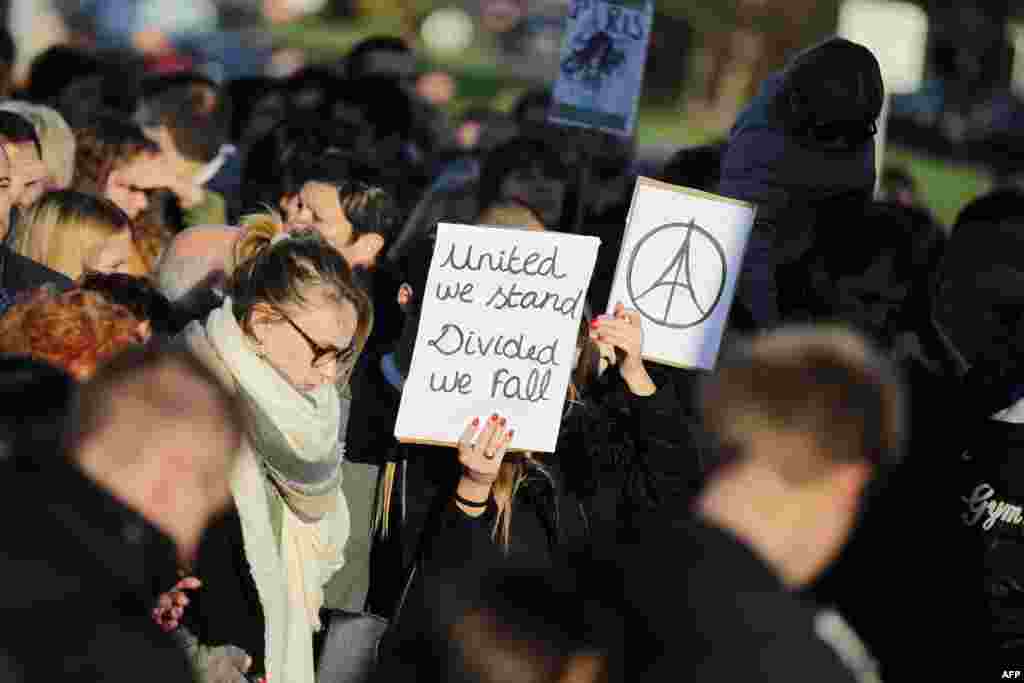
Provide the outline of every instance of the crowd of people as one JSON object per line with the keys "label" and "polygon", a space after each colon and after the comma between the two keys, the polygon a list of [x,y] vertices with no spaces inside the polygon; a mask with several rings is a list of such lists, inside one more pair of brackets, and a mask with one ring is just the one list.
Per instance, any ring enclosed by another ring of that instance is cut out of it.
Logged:
{"label": "crowd of people", "polygon": [[[9,589],[0,602],[0,676],[6,681],[62,680],[323,683],[436,680],[472,683],[647,680],[917,681],[933,676],[978,681],[977,670],[1024,661],[1024,472],[1015,475],[1024,413],[1024,190],[1006,186],[970,203],[949,232],[921,205],[913,179],[893,169],[876,178],[874,135],[884,96],[878,62],[868,49],[836,37],[803,51],[767,81],[722,143],[680,150],[662,168],[646,169],[630,143],[596,134],[585,154],[575,136],[546,122],[549,93],[530,90],[510,113],[480,108],[455,121],[417,91],[412,50],[398,39],[372,38],[357,45],[341,63],[306,68],[289,78],[259,77],[219,82],[193,71],[143,74],[70,47],[55,47],[35,59],[26,86],[0,103],[0,470],[9,514],[0,561]],[[440,221],[544,231],[578,231],[602,238],[553,454],[508,452],[517,425],[499,413],[468,417],[457,447],[398,443],[393,429],[415,345],[437,225]],[[678,369],[645,361],[641,316],[609,297],[635,177],[639,174],[755,203],[759,209],[715,372]]]}

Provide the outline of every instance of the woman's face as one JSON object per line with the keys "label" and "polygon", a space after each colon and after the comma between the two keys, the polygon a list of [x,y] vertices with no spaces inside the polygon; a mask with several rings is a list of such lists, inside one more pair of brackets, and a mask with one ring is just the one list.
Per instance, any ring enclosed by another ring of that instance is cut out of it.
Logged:
{"label": "woman's face", "polygon": [[337,302],[328,297],[322,287],[305,295],[306,305],[301,308],[293,306],[281,311],[294,325],[283,319],[273,319],[270,315],[259,312],[254,313],[253,328],[261,352],[267,361],[298,390],[305,393],[311,392],[323,385],[335,383],[344,361],[337,360],[334,354],[328,354],[313,367],[314,351],[306,336],[318,347],[342,350],[352,350],[358,322],[356,307],[349,301]]}
{"label": "woman's face", "polygon": [[[306,183],[298,194],[282,202],[289,225],[307,225],[316,229],[328,243],[341,253],[351,268],[363,267],[370,268],[374,265],[384,242],[383,237],[375,233],[363,233],[358,239],[353,241],[353,227],[342,204],[337,190],[334,186],[324,183],[311,181]],[[352,201],[360,201],[358,197]]]}
{"label": "woman's face", "polygon": [[290,201],[285,203],[286,219],[288,223],[308,225],[313,227],[333,246],[340,251],[349,244],[352,236],[352,226],[341,205],[337,189],[330,184],[310,181],[304,184],[299,193]]}
{"label": "woman's face", "polygon": [[513,169],[503,180],[499,189],[499,199],[503,201],[513,201],[525,204],[537,212],[545,226],[552,227],[558,226],[561,220],[566,189],[565,179],[548,176],[538,163],[530,168]]}
{"label": "woman's face", "polygon": [[107,238],[87,253],[83,259],[83,271],[91,271],[107,273],[123,273],[136,276],[146,275],[146,270],[140,254],[132,238],[131,229],[125,229]]}

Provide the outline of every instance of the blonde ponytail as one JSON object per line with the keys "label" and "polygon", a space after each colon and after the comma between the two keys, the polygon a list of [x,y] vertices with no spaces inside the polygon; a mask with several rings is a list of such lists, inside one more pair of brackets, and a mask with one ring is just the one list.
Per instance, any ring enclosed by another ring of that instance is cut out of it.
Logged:
{"label": "blonde ponytail", "polygon": [[234,244],[232,271],[242,264],[248,263],[252,264],[260,254],[270,247],[274,237],[285,232],[285,227],[281,218],[278,214],[272,211],[266,213],[250,214],[243,217],[240,222],[243,232]]}
{"label": "blonde ponytail", "polygon": [[350,302],[356,309],[357,325],[353,343],[355,352],[339,372],[337,384],[345,386],[366,343],[373,325],[373,309],[368,294],[354,282],[351,269],[341,254],[334,248],[313,228],[291,231],[287,230],[280,216],[272,211],[245,216],[240,223],[243,231],[234,246],[228,290],[236,319],[247,334],[252,335],[252,314],[255,307],[264,304],[277,311],[289,306],[300,306],[306,303],[305,293],[308,287],[322,285],[333,300]]}

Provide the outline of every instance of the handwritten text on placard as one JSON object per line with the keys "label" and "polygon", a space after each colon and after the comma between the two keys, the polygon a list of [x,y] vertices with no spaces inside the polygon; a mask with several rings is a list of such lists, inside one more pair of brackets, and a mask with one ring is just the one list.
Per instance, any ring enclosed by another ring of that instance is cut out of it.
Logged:
{"label": "handwritten text on placard", "polygon": [[551,233],[451,225],[441,225],[424,294],[418,334],[409,376],[405,384],[395,435],[401,440],[453,444],[470,419],[498,412],[516,426],[515,449],[553,451],[572,366],[579,323],[599,241],[595,238]]}

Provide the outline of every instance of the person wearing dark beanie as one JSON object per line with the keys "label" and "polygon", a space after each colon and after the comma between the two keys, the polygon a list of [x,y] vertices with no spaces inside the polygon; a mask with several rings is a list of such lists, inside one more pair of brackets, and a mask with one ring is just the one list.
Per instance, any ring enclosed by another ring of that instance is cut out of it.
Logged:
{"label": "person wearing dark beanie", "polygon": [[832,38],[797,55],[784,70],[767,78],[759,93],[737,119],[724,154],[719,193],[758,205],[755,227],[748,244],[738,298],[760,327],[774,327],[785,315],[780,309],[775,273],[777,265],[796,260],[808,250],[814,239],[813,228],[832,207],[864,206],[870,199],[876,178],[873,138],[885,95],[878,61],[867,48],[844,39]]}

